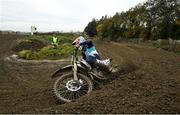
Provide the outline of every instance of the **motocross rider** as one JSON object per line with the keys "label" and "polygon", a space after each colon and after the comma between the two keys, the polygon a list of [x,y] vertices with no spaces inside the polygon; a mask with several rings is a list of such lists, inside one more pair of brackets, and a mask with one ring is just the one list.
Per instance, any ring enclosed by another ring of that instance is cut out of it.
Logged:
{"label": "motocross rider", "polygon": [[92,41],[91,40],[87,40],[82,36],[80,36],[74,40],[72,44],[76,46],[79,50],[82,50],[82,54],[83,58],[84,59],[93,67],[95,66],[93,65],[100,64],[106,66],[108,66],[110,64],[110,60],[109,59],[105,60],[100,60],[100,58],[99,54],[96,49]]}

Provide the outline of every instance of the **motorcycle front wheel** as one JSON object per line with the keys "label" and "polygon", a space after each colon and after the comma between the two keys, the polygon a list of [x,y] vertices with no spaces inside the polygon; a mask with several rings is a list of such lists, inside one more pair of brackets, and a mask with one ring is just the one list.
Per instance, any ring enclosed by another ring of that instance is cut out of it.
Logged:
{"label": "motorcycle front wheel", "polygon": [[80,98],[81,97],[85,95],[87,95],[91,92],[93,88],[93,84],[91,79],[83,74],[79,73],[78,74],[78,80],[73,80],[73,74],[71,73],[67,73],[63,75],[58,78],[55,82],[53,87],[53,91],[55,95],[55,96],[59,101],[64,102],[70,102]]}

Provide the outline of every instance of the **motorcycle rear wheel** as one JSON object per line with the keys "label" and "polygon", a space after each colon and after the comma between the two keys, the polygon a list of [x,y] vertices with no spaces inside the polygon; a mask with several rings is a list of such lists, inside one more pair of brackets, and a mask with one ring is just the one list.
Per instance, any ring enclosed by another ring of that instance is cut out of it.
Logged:
{"label": "motorcycle rear wheel", "polygon": [[[54,94],[57,99],[62,102],[70,102],[80,98],[81,97],[85,95],[87,95],[91,92],[93,88],[93,84],[91,79],[85,75],[80,73],[78,73],[78,81],[74,81],[73,78],[73,74],[71,73],[66,73],[64,74],[57,79],[54,84],[53,89]],[[74,83],[74,87],[73,85]]]}

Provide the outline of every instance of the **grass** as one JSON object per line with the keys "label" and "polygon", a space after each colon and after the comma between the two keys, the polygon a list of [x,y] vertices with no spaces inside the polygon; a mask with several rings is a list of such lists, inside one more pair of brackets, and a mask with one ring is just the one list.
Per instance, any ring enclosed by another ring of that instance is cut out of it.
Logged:
{"label": "grass", "polygon": [[51,46],[47,46],[42,48],[38,51],[24,50],[23,50],[18,53],[20,58],[27,59],[27,60],[31,60],[36,59],[34,60],[45,59],[50,59],[54,60],[64,58],[66,58],[73,54],[74,50],[74,46],[73,48],[70,44],[64,44],[60,46],[56,49],[52,48]]}
{"label": "grass", "polygon": [[76,36],[72,34],[66,34],[68,33],[64,34],[56,35],[56,36],[58,39],[58,47],[56,49],[52,47],[51,43],[52,39],[53,36],[51,35],[39,35],[29,36],[22,42],[30,42],[36,39],[42,40],[47,42],[50,43],[46,46],[41,48],[42,49],[34,50],[23,50],[18,52],[19,57],[24,59],[31,60],[49,59],[53,60],[65,58],[69,57],[73,54],[74,50],[74,46],[71,45],[72,41],[74,40]]}

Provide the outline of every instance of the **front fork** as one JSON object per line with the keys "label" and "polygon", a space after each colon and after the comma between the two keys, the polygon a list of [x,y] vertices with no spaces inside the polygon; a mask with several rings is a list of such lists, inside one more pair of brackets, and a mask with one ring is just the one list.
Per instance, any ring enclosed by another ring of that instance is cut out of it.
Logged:
{"label": "front fork", "polygon": [[73,69],[72,67],[73,71],[73,78],[74,80],[78,80],[77,73],[77,64],[76,57],[74,57],[73,62],[73,67],[72,65]]}

